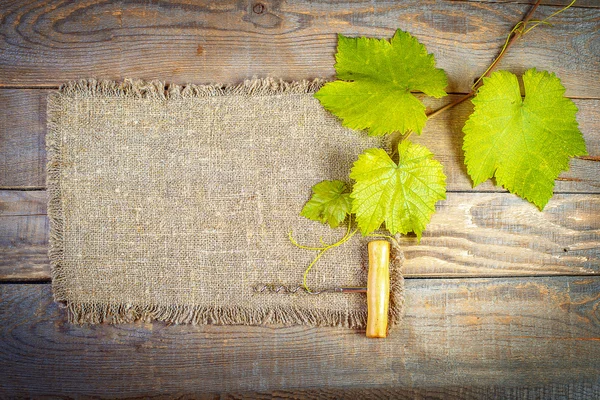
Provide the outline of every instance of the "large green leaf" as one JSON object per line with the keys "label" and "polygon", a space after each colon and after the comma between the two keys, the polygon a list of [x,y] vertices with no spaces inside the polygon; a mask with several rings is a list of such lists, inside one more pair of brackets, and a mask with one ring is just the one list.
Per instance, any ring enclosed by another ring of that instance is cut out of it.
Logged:
{"label": "large green leaf", "polygon": [[584,140],[578,128],[576,117],[577,108],[571,99],[564,97],[565,89],[556,75],[543,71],[539,72],[531,68],[522,77],[526,97],[522,98],[517,77],[512,73],[505,71],[494,72],[489,78],[484,78],[484,83],[473,100],[475,109],[463,128],[465,134],[464,139],[465,163],[475,186],[494,176],[497,182],[511,192],[523,197],[536,205],[539,209],[543,209],[552,195],[555,180],[561,172],[567,170],[570,157],[587,154]]}
{"label": "large green leaf", "polygon": [[301,216],[323,223],[327,223],[333,228],[339,226],[351,211],[351,204],[350,193],[347,192],[347,187],[344,182],[337,180],[330,181],[326,180],[313,186],[312,190],[313,194],[310,200],[306,203],[301,212]]}
{"label": "large green leaf", "polygon": [[447,77],[443,70],[435,68],[435,60],[433,54],[428,54],[426,48],[407,32],[397,30],[391,40],[360,37],[352,39],[339,34],[335,66],[338,80],[325,85],[314,95],[326,109],[341,118],[344,126],[357,130],[369,129],[369,134],[375,136],[399,131],[403,134],[410,130],[421,133],[427,119],[424,105],[410,92],[421,92],[434,97],[442,97],[446,95],[444,89],[447,85]]}
{"label": "large green leaf", "polygon": [[404,140],[398,147],[399,161],[397,165],[384,150],[375,148],[367,150],[361,154],[351,170],[350,177],[356,181],[351,194],[353,201],[353,210],[362,233],[366,235],[378,229],[384,221],[390,234],[414,232],[419,240],[435,209],[435,204],[438,200],[445,199],[445,176],[441,165],[427,148]]}

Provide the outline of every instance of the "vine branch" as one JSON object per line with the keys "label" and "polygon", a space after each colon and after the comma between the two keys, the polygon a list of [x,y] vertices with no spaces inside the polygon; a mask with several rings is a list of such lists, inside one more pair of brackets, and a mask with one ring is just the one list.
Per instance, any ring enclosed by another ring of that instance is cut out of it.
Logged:
{"label": "vine branch", "polygon": [[[507,38],[503,47],[498,55],[482,75],[477,79],[470,92],[450,103],[428,114],[427,117],[432,118],[441,113],[472,98],[475,94],[477,90],[482,84],[484,78],[490,76],[496,66],[502,59],[506,53],[515,42],[526,33],[542,22],[539,22],[525,31],[524,28],[530,21],[534,13],[541,3],[541,0],[537,0],[524,17],[511,30]],[[553,14],[544,21],[565,10],[574,4],[575,0],[568,5],[568,6]],[[411,132],[409,132],[405,138],[409,136]]]}
{"label": "vine branch", "polygon": [[[433,118],[443,112],[472,98],[483,84],[483,80],[491,75],[493,71],[516,41],[536,27],[541,24],[549,24],[547,21],[571,7],[577,0],[572,0],[567,6],[553,13],[549,16],[542,20],[532,20],[533,15],[541,3],[541,0],[537,0],[524,16],[511,30],[507,36],[503,46],[498,54],[486,70],[478,78],[473,84],[470,91],[457,99],[427,114],[427,119]],[[320,239],[322,246],[308,246],[300,244],[294,239],[291,230],[289,234],[289,239],[292,244],[297,247],[304,250],[317,251],[316,255],[306,269],[303,275],[303,287],[308,293],[312,293],[311,289],[308,287],[307,278],[311,270],[324,253],[333,248],[340,246],[349,240],[358,232],[359,228],[352,230],[352,216],[350,213],[347,230],[344,236],[337,242],[329,244]],[[394,132],[390,138],[390,143],[392,144],[399,140],[400,132]],[[387,235],[372,234],[371,236],[388,238],[397,244],[396,240],[392,237]],[[392,159],[397,153],[396,146],[392,145]],[[406,140],[413,132],[409,131],[401,139]],[[535,23],[528,27],[527,23]]]}
{"label": "vine branch", "polygon": [[320,241],[323,245],[323,247],[314,247],[302,245],[297,242],[293,237],[292,231],[289,232],[288,237],[291,243],[295,246],[301,249],[318,251],[318,253],[313,259],[306,269],[303,275],[303,286],[305,290],[309,293],[313,293],[309,287],[307,283],[307,278],[309,273],[313,267],[321,257],[324,253],[333,248],[340,246],[349,240],[357,233],[359,229],[357,228],[351,232],[352,224],[352,214],[348,218],[348,225],[346,233],[343,238],[336,242],[331,244],[325,244],[321,237]]}

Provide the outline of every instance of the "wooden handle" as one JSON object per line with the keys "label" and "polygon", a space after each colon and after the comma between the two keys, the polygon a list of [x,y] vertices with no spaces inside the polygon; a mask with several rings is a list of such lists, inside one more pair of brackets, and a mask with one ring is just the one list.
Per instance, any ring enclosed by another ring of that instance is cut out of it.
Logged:
{"label": "wooden handle", "polygon": [[390,286],[389,271],[390,245],[388,241],[382,240],[372,241],[368,244],[369,264],[367,288],[367,297],[368,315],[366,332],[366,336],[370,338],[385,338],[387,334]]}

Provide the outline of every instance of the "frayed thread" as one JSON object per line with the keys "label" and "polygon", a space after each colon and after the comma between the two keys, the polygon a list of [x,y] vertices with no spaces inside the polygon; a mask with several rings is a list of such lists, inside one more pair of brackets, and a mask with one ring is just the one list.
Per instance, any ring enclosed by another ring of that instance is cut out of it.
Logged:
{"label": "frayed thread", "polygon": [[389,319],[388,323],[390,327],[398,325],[402,320],[404,313],[404,305],[405,301],[404,292],[404,286],[403,267],[405,259],[404,254],[399,244],[399,235],[397,235],[395,239],[391,241],[390,268],[390,300]]}
{"label": "frayed thread", "polygon": [[69,322],[77,325],[106,323],[115,324],[142,321],[150,322],[155,320],[169,323],[180,324],[252,325],[279,324],[291,326],[299,324],[323,327],[344,327],[354,329],[364,328],[366,324],[366,313],[359,311],[342,311],[309,309],[286,306],[279,306],[264,308],[227,307],[175,305],[160,306],[156,305],[144,306],[128,304],[81,303],[76,302],[67,302],[68,316]]}
{"label": "frayed thread", "polygon": [[[77,325],[107,323],[112,324],[129,323],[137,321],[150,322],[154,320],[176,324],[252,325],[280,324],[285,325],[307,325],[319,327],[341,327],[353,329],[365,329],[367,320],[367,314],[366,309],[351,311],[344,311],[311,309],[288,306],[278,306],[266,308],[228,307],[174,305],[148,305],[92,303],[66,301],[69,322]],[[404,284],[402,270],[404,259],[402,250],[395,243],[392,248],[392,256],[390,266],[390,293],[389,328],[396,326],[402,321],[404,305]]]}
{"label": "frayed thread", "polygon": [[47,210],[50,226],[49,245],[49,249],[48,253],[51,266],[52,285],[54,298],[55,301],[65,301],[67,298],[67,292],[64,274],[62,270],[64,255],[64,222],[63,207],[61,189],[61,167],[62,163],[61,148],[61,139],[59,134],[60,118],[59,110],[61,106],[59,97],[54,93],[48,96],[47,115],[47,125],[46,146],[47,158],[46,173],[47,171],[46,184],[47,190],[49,197]]}
{"label": "frayed thread", "polygon": [[93,97],[100,96],[126,98],[147,98],[161,100],[202,97],[246,95],[248,96],[301,94],[314,93],[320,89],[326,81],[322,79],[307,80],[287,82],[280,79],[268,78],[247,80],[240,84],[230,85],[217,84],[199,85],[189,84],[184,86],[173,84],[166,84],[160,81],[149,81],[126,79],[122,82],[92,79],[71,81],[60,86],[59,95],[74,97]]}

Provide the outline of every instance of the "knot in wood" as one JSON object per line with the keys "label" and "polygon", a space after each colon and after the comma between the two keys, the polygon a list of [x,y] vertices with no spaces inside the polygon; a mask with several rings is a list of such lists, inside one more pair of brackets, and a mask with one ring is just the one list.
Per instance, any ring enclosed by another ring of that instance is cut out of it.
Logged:
{"label": "knot in wood", "polygon": [[253,7],[253,12],[256,14],[263,14],[265,10],[265,5],[261,3],[255,3]]}

